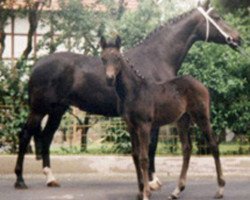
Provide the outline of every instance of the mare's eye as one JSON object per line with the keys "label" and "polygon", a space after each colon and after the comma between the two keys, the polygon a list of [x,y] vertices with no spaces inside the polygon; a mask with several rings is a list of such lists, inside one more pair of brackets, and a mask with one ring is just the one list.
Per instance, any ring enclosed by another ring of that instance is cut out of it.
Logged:
{"label": "mare's eye", "polygon": [[213,18],[216,20],[222,20],[221,16],[220,16],[216,14],[212,16],[214,17]]}

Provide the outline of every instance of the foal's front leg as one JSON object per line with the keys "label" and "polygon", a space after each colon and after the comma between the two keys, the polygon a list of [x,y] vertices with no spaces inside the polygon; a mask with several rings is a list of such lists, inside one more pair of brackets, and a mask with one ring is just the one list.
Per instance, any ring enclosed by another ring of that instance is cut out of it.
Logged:
{"label": "foal's front leg", "polygon": [[132,156],[134,163],[136,171],[138,184],[138,188],[140,193],[139,195],[140,197],[140,195],[143,190],[143,185],[142,172],[140,167],[139,156],[139,141],[138,136],[134,129],[133,128],[129,128],[129,132],[131,137],[132,151]]}
{"label": "foal's front leg", "polygon": [[143,188],[142,199],[144,200],[148,200],[151,194],[149,184],[148,167],[149,167],[148,150],[150,138],[151,123],[141,123],[137,129],[138,139],[139,137],[139,141],[140,155],[139,153],[140,161],[140,165],[142,172],[143,179],[143,183],[144,187]]}
{"label": "foal's front leg", "polygon": [[187,176],[188,166],[189,168],[189,163],[192,151],[192,144],[190,134],[190,118],[188,115],[184,115],[177,123],[178,133],[179,134],[182,147],[183,160],[182,167],[179,179],[178,184],[175,189],[171,194],[168,199],[172,200],[173,199],[178,199],[181,192],[185,189]]}

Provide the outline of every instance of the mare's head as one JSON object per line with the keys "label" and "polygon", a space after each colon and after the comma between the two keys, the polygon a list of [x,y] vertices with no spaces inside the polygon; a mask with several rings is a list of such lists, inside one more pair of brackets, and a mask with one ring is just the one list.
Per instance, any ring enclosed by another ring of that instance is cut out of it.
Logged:
{"label": "mare's head", "polygon": [[105,72],[107,83],[109,86],[113,86],[115,83],[116,78],[117,76],[120,72],[123,64],[123,59],[120,50],[121,44],[121,40],[119,36],[118,35],[114,43],[107,43],[105,38],[101,36],[100,45],[102,48],[101,58],[104,66],[105,68]]}
{"label": "mare's head", "polygon": [[206,0],[203,4],[199,2],[198,4],[199,18],[199,23],[197,27],[199,36],[204,40],[223,44],[227,44],[234,49],[241,45],[241,41],[239,33],[233,28],[228,25],[217,12],[211,7],[210,6],[210,1]]}

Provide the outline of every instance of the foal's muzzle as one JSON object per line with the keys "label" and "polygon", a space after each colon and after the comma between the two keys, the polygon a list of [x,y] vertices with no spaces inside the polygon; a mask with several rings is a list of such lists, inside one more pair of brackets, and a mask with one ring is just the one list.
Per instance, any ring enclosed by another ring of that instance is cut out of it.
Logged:
{"label": "foal's muzzle", "polygon": [[114,86],[115,82],[115,76],[106,76],[106,79],[107,85],[111,87]]}

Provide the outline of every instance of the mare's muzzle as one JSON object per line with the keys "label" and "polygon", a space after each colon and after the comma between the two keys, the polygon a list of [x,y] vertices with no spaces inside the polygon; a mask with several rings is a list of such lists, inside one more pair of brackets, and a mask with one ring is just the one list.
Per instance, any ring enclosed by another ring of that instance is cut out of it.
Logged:
{"label": "mare's muzzle", "polygon": [[230,37],[226,38],[226,41],[231,48],[235,50],[237,50],[237,48],[241,46],[241,39],[238,35],[238,37],[233,38],[235,37]]}

